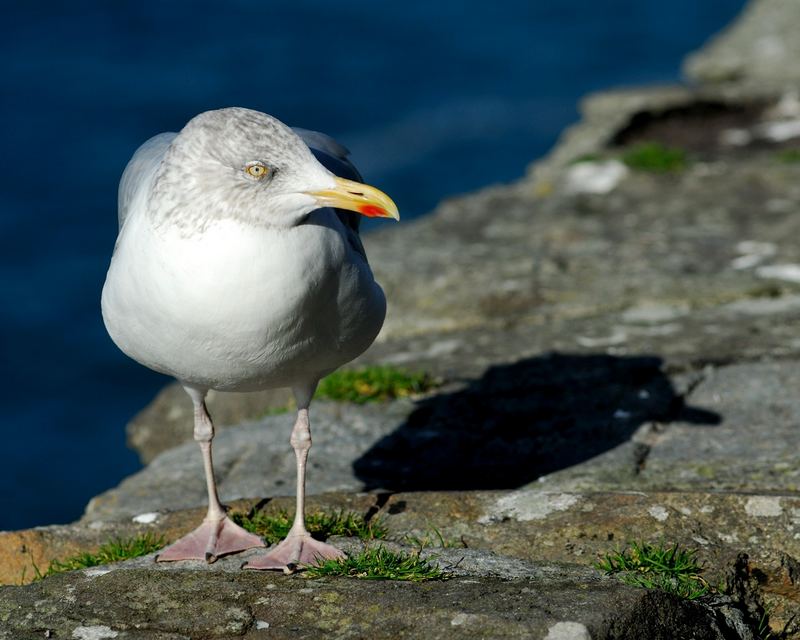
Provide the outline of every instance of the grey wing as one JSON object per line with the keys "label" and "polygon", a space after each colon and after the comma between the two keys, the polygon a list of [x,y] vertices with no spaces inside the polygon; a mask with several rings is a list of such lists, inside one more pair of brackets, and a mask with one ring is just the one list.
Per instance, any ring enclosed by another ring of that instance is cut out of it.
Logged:
{"label": "grey wing", "polygon": [[[305,142],[319,162],[327,169],[339,177],[363,183],[363,178],[349,159],[349,150],[334,139],[324,133],[293,127],[293,131]],[[350,245],[367,260],[366,254],[359,235],[361,216],[357,213],[336,208],[336,213],[346,229]]]}
{"label": "grey wing", "polygon": [[138,148],[127,165],[120,181],[118,193],[118,214],[119,228],[121,229],[128,215],[132,202],[140,191],[149,189],[168,147],[177,134],[173,132],[164,132],[149,139]]}

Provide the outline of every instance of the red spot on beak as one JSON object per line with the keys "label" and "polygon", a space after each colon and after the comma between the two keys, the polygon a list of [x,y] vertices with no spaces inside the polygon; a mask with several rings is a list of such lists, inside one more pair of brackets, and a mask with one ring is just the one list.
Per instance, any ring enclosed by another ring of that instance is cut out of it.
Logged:
{"label": "red spot on beak", "polygon": [[359,212],[364,215],[368,217],[386,217],[386,213],[385,209],[375,205],[371,205],[362,205],[358,207]]}

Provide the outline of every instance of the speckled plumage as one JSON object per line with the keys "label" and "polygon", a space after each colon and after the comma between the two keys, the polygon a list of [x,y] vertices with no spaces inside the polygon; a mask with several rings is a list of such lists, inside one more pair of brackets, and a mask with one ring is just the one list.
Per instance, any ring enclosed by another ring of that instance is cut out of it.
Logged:
{"label": "speckled plumage", "polygon": [[[301,184],[307,188],[312,179],[324,184],[328,177],[315,169],[325,169],[314,161],[313,153],[291,129],[271,116],[247,109],[233,108],[202,113],[192,119],[167,147],[152,185],[147,210],[157,226],[168,224],[181,228],[187,235],[202,230],[213,220],[227,218],[239,220],[255,225],[284,226],[284,221],[271,213],[268,196],[270,192],[290,192]],[[273,169],[267,181],[253,190],[253,183],[239,171],[248,161],[259,160]],[[298,176],[298,168],[303,168],[306,172]]]}

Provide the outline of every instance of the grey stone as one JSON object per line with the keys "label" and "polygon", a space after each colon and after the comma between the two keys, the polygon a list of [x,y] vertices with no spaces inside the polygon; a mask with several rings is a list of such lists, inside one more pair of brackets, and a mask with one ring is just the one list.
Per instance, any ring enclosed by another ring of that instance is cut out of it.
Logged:
{"label": "grey stone", "polygon": [[[362,406],[321,402],[312,407],[313,446],[310,458],[307,489],[312,494],[332,491],[515,488],[568,467],[587,475],[587,483],[600,483],[598,478],[610,473],[616,487],[639,487],[641,461],[635,458],[640,442],[629,443],[641,427],[654,424],[698,425],[714,425],[721,420],[720,413],[685,402],[662,369],[662,361],[655,357],[554,354],[491,367],[478,380],[426,398]],[[222,431],[215,440],[214,455],[221,497],[227,499],[294,494],[294,456],[286,440],[295,416],[288,414]],[[199,454],[195,443],[188,443],[160,454],[148,467],[123,481],[120,486],[94,498],[86,509],[85,520],[105,520],[206,504],[206,494]],[[602,454],[617,456],[620,464],[579,464]],[[633,453],[617,454],[632,445]]]}
{"label": "grey stone", "polygon": [[539,480],[538,485],[551,490],[613,489],[649,491],[656,490],[709,490],[754,492],[763,491],[795,492],[800,486],[800,473],[796,453],[800,447],[800,433],[797,428],[800,417],[800,405],[793,391],[800,383],[800,362],[786,361],[742,364],[706,369],[700,377],[693,376],[691,388],[684,399],[689,406],[718,417],[717,421],[687,423],[679,419],[669,423],[656,421],[643,424],[629,440],[586,463],[559,471]]}
{"label": "grey stone", "polygon": [[739,19],[708,45],[688,58],[685,67],[687,76],[695,82],[705,83],[738,82],[775,85],[782,88],[788,85],[800,86],[800,71],[796,62],[800,57],[800,42],[797,37],[797,25],[800,21],[800,5],[794,0],[756,0],[749,3]]}
{"label": "grey stone", "polygon": [[213,570],[198,570],[187,566],[163,565],[157,570],[137,568],[72,572],[23,587],[0,587],[0,638],[18,640],[49,637],[141,639],[206,638],[383,638],[414,637],[437,638],[563,638],[564,629],[585,629],[589,637],[670,639],[678,637],[721,640],[730,636],[730,629],[711,606],[630,587],[587,570],[566,565],[523,578],[506,580],[474,574],[445,581],[417,584],[346,579],[306,579],[271,573],[227,571],[216,563]]}
{"label": "grey stone", "polygon": [[800,400],[795,392],[800,386],[800,365],[793,361],[740,365],[711,370],[706,377],[687,397],[691,403],[705,408],[723,417],[717,426],[693,425],[678,422],[662,430],[653,443],[642,470],[641,478],[644,485],[676,488],[705,487],[711,485],[720,490],[751,491],[797,491],[800,486],[800,468],[797,461],[797,452],[800,448]]}
{"label": "grey stone", "polygon": [[[416,550],[454,576],[466,579],[532,580],[544,590],[557,582],[598,584],[599,575],[591,566],[602,556],[624,545],[626,540],[649,541],[696,549],[699,562],[706,568],[702,576],[714,587],[724,582],[726,593],[742,595],[718,602],[726,626],[736,625],[754,628],[767,602],[773,619],[788,622],[797,612],[799,573],[793,557],[800,557],[800,502],[796,495],[677,492],[604,492],[548,491],[546,486],[535,486],[515,491],[403,493],[371,497],[327,494],[311,501],[310,511],[343,509],[381,520],[388,531],[388,541],[371,542],[407,552]],[[84,544],[149,531],[172,540],[192,529],[202,517],[203,509],[166,514],[147,526],[127,520],[47,528],[51,551],[37,552],[37,557],[53,558],[54,548],[68,539]],[[87,569],[80,573],[89,578],[98,578],[112,572],[143,571],[158,573],[181,571],[211,574],[223,572],[234,581],[242,563],[264,551],[256,549],[226,557],[209,566],[205,562],[153,563],[153,555],[119,564]],[[365,544],[355,539],[335,538],[330,541],[349,553],[359,552]],[[266,514],[291,509],[292,499],[273,499],[262,508]],[[0,547],[14,543],[12,533],[0,537]],[[81,620],[82,624],[109,624],[107,619]],[[745,590],[750,580],[759,584],[752,594]],[[249,505],[236,505],[237,510],[248,510]]]}
{"label": "grey stone", "polygon": [[[178,383],[172,383],[163,389],[149,405],[133,418],[127,427],[128,446],[138,452],[143,463],[148,464],[158,453],[192,440],[193,410],[189,397]],[[214,420],[217,432],[230,426],[261,418],[271,410],[289,406],[292,400],[290,389],[272,389],[263,392],[241,393],[232,393],[209,390],[206,399],[207,407]]]}
{"label": "grey stone", "polygon": [[[221,431],[214,440],[213,453],[220,497],[223,501],[262,496],[295,495],[295,458],[288,440],[295,417],[293,413],[266,417],[260,421]],[[315,402],[311,414],[313,445],[309,458],[307,488],[310,494],[344,490],[358,491],[364,488],[364,483],[353,474],[352,461],[359,458],[374,442],[394,430],[411,410],[411,401],[399,400],[389,405],[357,407],[346,404]],[[148,512],[173,510],[204,505],[207,500],[201,456],[197,444],[190,442],[163,452],[141,471],[127,478],[117,487],[95,497],[87,506],[83,521],[118,519]]]}

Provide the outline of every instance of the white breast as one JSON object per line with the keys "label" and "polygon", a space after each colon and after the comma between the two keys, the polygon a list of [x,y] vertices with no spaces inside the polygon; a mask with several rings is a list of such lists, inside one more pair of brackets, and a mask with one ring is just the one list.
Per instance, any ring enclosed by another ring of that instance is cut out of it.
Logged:
{"label": "white breast", "polygon": [[309,223],[289,228],[252,227],[230,219],[213,222],[204,232],[185,238],[178,229],[165,227],[153,229],[147,216],[131,217],[123,227],[102,294],[103,317],[111,337],[124,352],[146,366],[201,387],[241,390],[286,386],[322,375],[357,356],[373,341],[383,323],[386,302],[365,261],[348,247],[339,221],[331,210],[322,210],[311,215]]}

